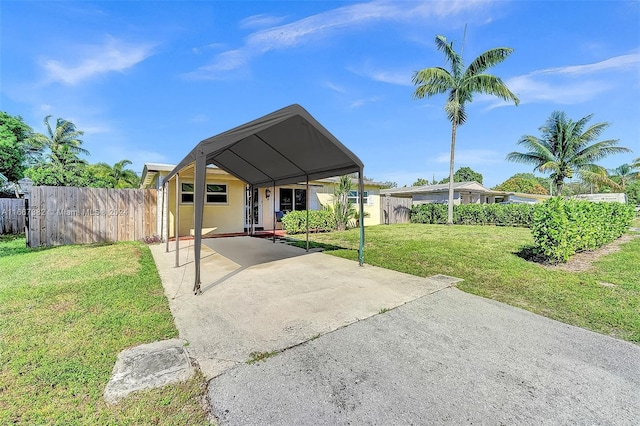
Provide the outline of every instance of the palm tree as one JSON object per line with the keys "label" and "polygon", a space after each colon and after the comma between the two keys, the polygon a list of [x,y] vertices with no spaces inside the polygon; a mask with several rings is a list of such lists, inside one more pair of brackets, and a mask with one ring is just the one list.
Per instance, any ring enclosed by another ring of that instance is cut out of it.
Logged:
{"label": "palm tree", "polygon": [[625,164],[620,165],[616,168],[609,171],[613,177],[617,177],[620,181],[620,189],[624,192],[626,188],[626,184],[636,176],[638,172],[637,168],[633,165]]}
{"label": "palm tree", "polygon": [[90,167],[95,178],[99,180],[101,185],[106,185],[107,187],[120,189],[125,188],[137,188],[140,183],[140,179],[136,172],[130,169],[126,169],[125,166],[133,164],[130,160],[125,159],[116,163],[112,166],[106,163],[102,162],[91,165]]}
{"label": "palm tree", "polygon": [[43,120],[47,130],[47,135],[39,134],[34,135],[34,140],[40,147],[50,149],[50,159],[64,164],[77,162],[79,154],[89,155],[89,152],[81,146],[83,142],[80,138],[85,132],[77,130],[75,124],[70,121],[60,118],[56,119],[56,126],[53,130],[48,120],[53,116],[49,115]]}
{"label": "palm tree", "polygon": [[484,73],[487,69],[501,63],[514,51],[510,48],[496,48],[488,50],[473,60],[469,66],[465,69],[462,55],[454,51],[453,42],[448,43],[446,37],[437,34],[435,41],[437,49],[444,53],[446,62],[451,66],[450,71],[440,67],[425,68],[414,73],[412,81],[417,87],[414,92],[414,98],[420,99],[445,93],[449,93],[445,108],[448,118],[452,125],[450,156],[448,215],[447,224],[453,224],[453,210],[454,158],[457,126],[464,124],[466,117],[465,105],[473,100],[473,94],[478,93],[494,95],[506,101],[512,101],[518,106],[519,100],[498,77]]}
{"label": "palm tree", "polygon": [[610,124],[605,122],[594,124],[586,128],[588,121],[592,118],[593,113],[575,122],[567,117],[564,112],[556,111],[551,114],[544,126],[540,127],[541,138],[529,135],[523,136],[517,143],[529,149],[527,153],[512,152],[507,155],[506,159],[510,161],[533,164],[534,171],[551,172],[550,176],[556,185],[557,195],[561,194],[565,179],[573,177],[574,172],[587,182],[608,185],[612,183],[603,167],[596,165],[595,162],[610,155],[627,152],[631,152],[628,148],[618,147],[618,140],[611,139],[598,142],[594,142]]}

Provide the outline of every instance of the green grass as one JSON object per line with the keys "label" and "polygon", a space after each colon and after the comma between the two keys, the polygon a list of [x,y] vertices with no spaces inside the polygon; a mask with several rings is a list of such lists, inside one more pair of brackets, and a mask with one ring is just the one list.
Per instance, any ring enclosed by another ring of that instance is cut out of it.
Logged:
{"label": "green grass", "polygon": [[1,237],[0,243],[0,424],[207,424],[205,412],[199,402],[205,386],[203,377],[198,375],[186,383],[134,394],[117,405],[108,405],[103,401],[102,394],[111,374],[118,353],[122,350],[139,344],[175,337],[177,333],[160,280],[148,247],[134,242],[109,245],[71,246],[33,250],[26,249],[24,238]]}
{"label": "green grass", "polygon": [[[464,291],[503,302],[567,323],[640,344],[640,237],[621,246],[621,251],[607,255],[594,264],[592,270],[585,272],[570,272],[548,268],[522,258],[518,254],[525,247],[533,244],[530,229],[492,226],[460,226],[405,224],[407,225],[375,226],[366,228],[365,263],[424,277],[439,274],[451,275],[465,280],[456,286]],[[316,234],[309,236],[319,245],[325,244],[330,248],[326,253],[357,261],[358,229],[348,231]],[[615,285],[605,287],[602,282]]]}

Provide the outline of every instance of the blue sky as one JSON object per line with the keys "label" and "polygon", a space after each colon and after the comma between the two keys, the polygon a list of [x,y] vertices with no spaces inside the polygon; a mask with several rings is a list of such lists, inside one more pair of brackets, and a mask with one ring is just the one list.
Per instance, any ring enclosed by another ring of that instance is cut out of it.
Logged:
{"label": "blue sky", "polygon": [[133,169],[141,171],[144,162],[177,163],[201,140],[288,105],[298,102],[364,161],[366,176],[410,185],[417,177],[439,180],[447,176],[451,127],[443,110],[445,96],[413,100],[412,73],[422,68],[446,65],[434,44],[436,34],[445,35],[459,52],[466,25],[465,62],[493,47],[514,47],[514,54],[490,72],[501,77],[522,102],[517,108],[486,96],[477,96],[468,108],[468,121],[457,131],[456,168],[467,166],[483,174],[485,186],[495,186],[517,172],[532,172],[531,166],[505,162],[506,153],[521,149],[515,144],[523,134],[539,135],[538,129],[554,110],[562,110],[575,119],[594,113],[593,123],[606,121],[612,124],[601,139],[620,139],[620,144],[634,150],[632,154],[612,156],[600,163],[610,169],[640,156],[640,3],[636,1],[428,1],[366,2],[290,1],[180,2],[176,1],[42,2],[3,0],[0,12],[0,109],[22,118],[37,131],[44,132],[42,121],[46,114],[71,120],[84,132],[85,148],[92,152],[89,161],[114,163],[125,158],[134,162]]}

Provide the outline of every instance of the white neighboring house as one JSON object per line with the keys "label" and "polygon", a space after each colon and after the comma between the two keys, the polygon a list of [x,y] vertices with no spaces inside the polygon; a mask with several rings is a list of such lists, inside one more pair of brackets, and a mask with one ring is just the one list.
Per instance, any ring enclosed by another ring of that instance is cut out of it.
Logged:
{"label": "white neighboring house", "polygon": [[[454,205],[465,204],[519,203],[528,203],[530,204],[542,202],[550,197],[546,195],[529,194],[490,190],[479,183],[474,181],[469,182],[456,182],[453,184],[454,192]],[[449,183],[444,184],[428,185],[421,186],[385,189],[380,191],[380,195],[388,195],[393,197],[412,198],[412,204],[426,204],[431,203],[448,204]]]}
{"label": "white neighboring house", "polygon": [[595,202],[614,202],[627,203],[627,197],[625,193],[599,193],[597,194],[578,194],[571,197],[571,198],[581,200],[585,200]]}

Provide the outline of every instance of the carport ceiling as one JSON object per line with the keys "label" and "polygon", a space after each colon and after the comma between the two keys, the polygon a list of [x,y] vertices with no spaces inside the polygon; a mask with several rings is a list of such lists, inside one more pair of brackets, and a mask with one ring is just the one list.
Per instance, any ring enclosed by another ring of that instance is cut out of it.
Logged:
{"label": "carport ceiling", "polygon": [[363,164],[357,156],[348,149],[305,110],[300,105],[294,104],[220,134],[201,141],[172,171],[164,180],[167,181],[182,169],[195,161],[201,155],[205,156],[207,164],[213,164],[251,185],[258,187],[296,183],[362,171]]}

